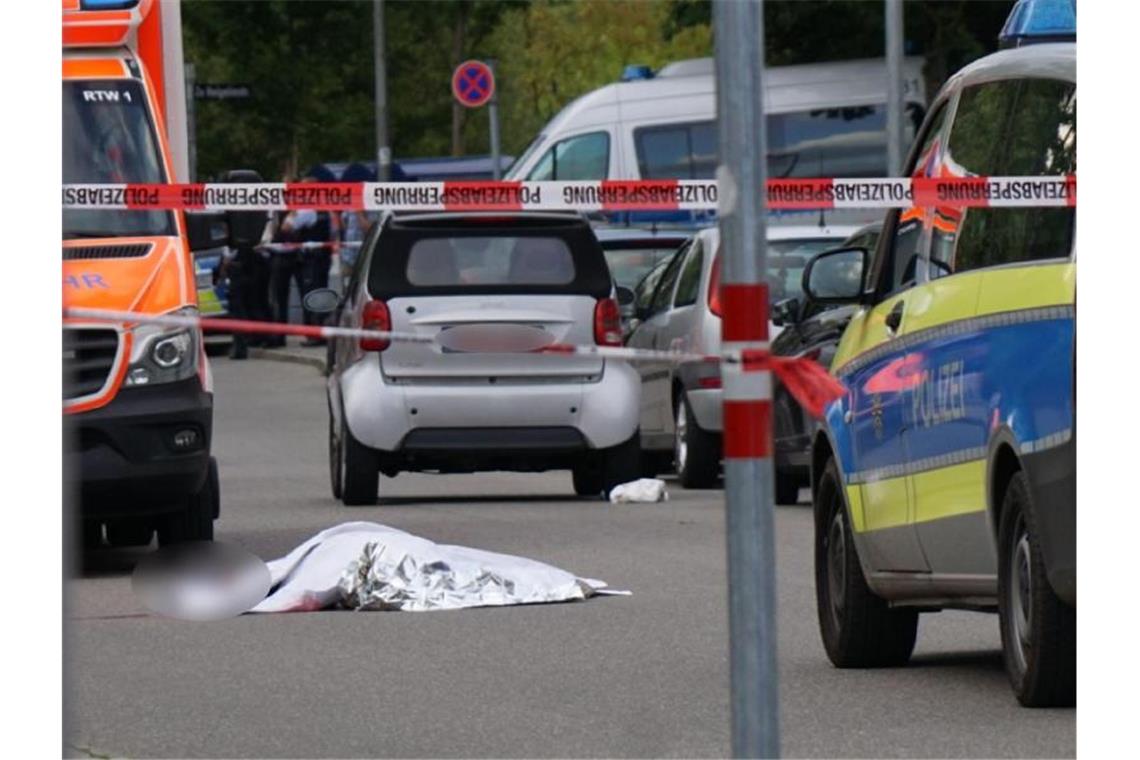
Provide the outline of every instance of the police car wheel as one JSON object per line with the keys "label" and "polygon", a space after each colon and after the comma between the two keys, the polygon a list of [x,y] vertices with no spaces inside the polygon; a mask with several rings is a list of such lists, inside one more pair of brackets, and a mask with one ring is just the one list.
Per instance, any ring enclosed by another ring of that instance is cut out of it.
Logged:
{"label": "police car wheel", "polygon": [[1042,552],[1036,536],[1035,518],[1025,475],[1019,471],[1011,480],[1003,500],[999,534],[999,615],[1005,667],[1019,702],[1027,707],[1068,706],[1076,703],[1076,611],[1056,596],[1047,580]]}
{"label": "police car wheel", "polygon": [[335,432],[333,416],[330,408],[329,419],[328,446],[330,485],[334,499],[340,499],[342,494],[342,477],[343,463],[342,448]]}
{"label": "police car wheel", "polygon": [[829,460],[816,490],[815,516],[815,572],[818,622],[825,649],[833,665],[842,668],[885,667],[903,665],[909,660],[916,641],[918,613],[913,610],[890,608],[886,601],[874,594],[865,582],[849,524],[841,490],[841,482],[834,460]]}
{"label": "police car wheel", "polygon": [[707,488],[714,487],[720,474],[720,455],[717,436],[702,429],[698,424],[685,395],[681,393],[676,404],[676,417],[674,437],[674,459],[676,471],[682,486],[687,489]]}
{"label": "police car wheel", "polygon": [[212,456],[209,461],[206,478],[200,490],[189,497],[184,510],[165,516],[158,526],[158,538],[160,547],[194,541],[213,541],[214,537],[213,523],[220,510],[220,488],[216,461]]}
{"label": "police car wheel", "polygon": [[379,476],[379,454],[374,450],[358,442],[354,437],[346,424],[343,424],[340,442],[341,451],[340,455],[343,459],[341,494],[342,501],[347,506],[362,506],[375,504],[378,492]]}

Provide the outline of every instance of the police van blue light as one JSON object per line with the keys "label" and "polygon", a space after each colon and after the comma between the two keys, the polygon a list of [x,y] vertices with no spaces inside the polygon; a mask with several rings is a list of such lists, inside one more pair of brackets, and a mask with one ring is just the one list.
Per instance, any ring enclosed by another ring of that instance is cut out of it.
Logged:
{"label": "police van blue light", "polygon": [[1076,17],[1075,0],[1019,0],[1011,12],[998,37],[1002,47],[1013,47],[1042,42],[1076,41]]}

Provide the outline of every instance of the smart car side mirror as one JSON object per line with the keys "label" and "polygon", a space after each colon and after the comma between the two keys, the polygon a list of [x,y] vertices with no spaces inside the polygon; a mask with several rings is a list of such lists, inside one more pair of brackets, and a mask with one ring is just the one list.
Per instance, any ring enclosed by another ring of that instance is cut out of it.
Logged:
{"label": "smart car side mirror", "polygon": [[866,248],[845,248],[826,251],[818,254],[809,261],[803,272],[802,286],[809,299],[817,303],[853,303],[859,301],[863,292],[864,275],[869,255]]}
{"label": "smart car side mirror", "polygon": [[302,300],[304,308],[309,312],[321,314],[326,314],[334,312],[340,302],[340,297],[335,290],[328,288],[319,288],[310,291],[304,295]]}

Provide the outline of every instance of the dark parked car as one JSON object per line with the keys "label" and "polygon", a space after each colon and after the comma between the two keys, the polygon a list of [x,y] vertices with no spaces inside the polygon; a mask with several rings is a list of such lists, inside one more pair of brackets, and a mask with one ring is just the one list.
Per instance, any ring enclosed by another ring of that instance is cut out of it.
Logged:
{"label": "dark parked car", "polygon": [[[856,307],[852,306],[833,307],[810,302],[801,297],[793,297],[777,302],[772,309],[771,319],[774,325],[784,328],[772,342],[771,350],[774,355],[794,357],[805,355],[816,360],[824,367],[829,367],[840,339]],[[814,422],[783,387],[777,383],[774,393],[774,429],[776,484],[776,503],[793,504],[797,502],[800,489],[809,485],[810,451]],[[881,225],[874,223],[861,228],[844,241],[840,248],[861,247],[874,251]]]}

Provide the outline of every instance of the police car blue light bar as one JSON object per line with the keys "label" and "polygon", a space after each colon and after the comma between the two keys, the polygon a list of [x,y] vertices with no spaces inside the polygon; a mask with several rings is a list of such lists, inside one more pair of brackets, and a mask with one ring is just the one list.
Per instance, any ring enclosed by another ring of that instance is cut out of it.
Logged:
{"label": "police car blue light bar", "polygon": [[1018,0],[1006,21],[999,35],[999,41],[1002,47],[1013,47],[1042,42],[1076,41],[1076,15],[1075,0]]}

